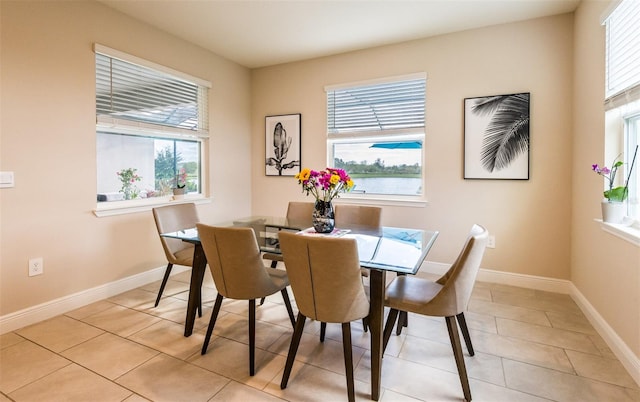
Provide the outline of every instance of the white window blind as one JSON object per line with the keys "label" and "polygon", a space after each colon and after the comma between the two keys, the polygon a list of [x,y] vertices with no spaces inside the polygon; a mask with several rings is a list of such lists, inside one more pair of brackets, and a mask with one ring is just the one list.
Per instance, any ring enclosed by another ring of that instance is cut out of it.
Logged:
{"label": "white window blind", "polygon": [[640,1],[634,0],[622,0],[604,22],[606,27],[606,100],[607,110],[640,98]]}
{"label": "white window blind", "polygon": [[103,53],[96,49],[96,116],[98,125],[105,131],[109,131],[109,127],[118,127],[121,133],[123,129],[130,134],[145,135],[152,131],[155,135],[164,133],[168,136],[208,137],[208,86],[201,83],[193,82],[178,75],[165,72],[166,68],[152,68]]}
{"label": "white window blind", "polygon": [[328,133],[349,133],[361,131],[405,131],[409,129],[424,128],[425,122],[425,103],[426,77],[421,78],[403,79],[379,83],[327,89],[327,123]]}

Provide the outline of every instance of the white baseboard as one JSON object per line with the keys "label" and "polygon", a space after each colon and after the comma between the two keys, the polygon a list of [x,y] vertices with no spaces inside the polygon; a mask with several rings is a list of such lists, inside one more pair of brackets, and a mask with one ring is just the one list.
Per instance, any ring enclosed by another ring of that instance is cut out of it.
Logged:
{"label": "white baseboard", "polygon": [[[481,268],[477,277],[478,281],[497,283],[564,294],[568,294],[576,303],[583,313],[632,377],[639,386],[640,384],[640,360],[610,326],[575,286],[572,282],[565,280],[512,273],[490,270]],[[425,262],[420,270],[428,273],[442,275],[447,271],[450,265],[434,262]]]}
{"label": "white baseboard", "polygon": [[[12,313],[0,317],[0,334],[2,334],[36,323],[101,300],[114,296],[123,292],[137,288],[162,279],[166,265],[109,283],[66,296],[34,306]],[[173,267],[172,276],[191,268],[177,265]]]}

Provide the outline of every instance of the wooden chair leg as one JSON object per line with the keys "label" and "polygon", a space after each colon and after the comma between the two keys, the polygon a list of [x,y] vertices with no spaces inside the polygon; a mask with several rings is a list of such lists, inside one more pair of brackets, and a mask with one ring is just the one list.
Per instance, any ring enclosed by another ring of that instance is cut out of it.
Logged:
{"label": "wooden chair leg", "polygon": [[158,305],[164,290],[172,269],[173,265],[172,263],[168,263],[164,275],[155,303],[155,307],[159,306]]}
{"label": "wooden chair leg", "polygon": [[328,325],[324,322],[321,322],[321,323],[320,342],[324,342],[325,338],[326,330],[326,325]]}
{"label": "wooden chair leg", "polygon": [[290,346],[280,387],[284,390],[287,386],[288,380],[290,376],[292,368],[299,345],[303,331],[306,318],[303,314],[299,312],[293,334]]}
{"label": "wooden chair leg", "polygon": [[255,318],[256,300],[252,298],[249,302],[249,367],[250,376],[254,376],[255,372],[255,328],[256,320]]}
{"label": "wooden chair leg", "polygon": [[403,328],[408,326],[408,313],[404,311],[400,311],[398,321],[396,328],[396,335],[400,336]]}
{"label": "wooden chair leg", "polygon": [[288,292],[286,288],[280,290],[286,307],[288,312],[289,317],[293,327],[295,328],[295,319]]}
{"label": "wooden chair leg", "polygon": [[348,402],[354,402],[355,400],[354,380],[353,365],[352,349],[351,332],[350,323],[348,322],[346,323],[342,323],[342,328],[343,348],[345,365],[347,385],[348,397]]}
{"label": "wooden chair leg", "polygon": [[201,353],[202,355],[206,354],[211,335],[215,325],[217,317],[219,313],[222,301],[223,301],[223,295],[218,294],[216,299],[211,317],[203,345]]}
{"label": "wooden chair leg", "polygon": [[464,338],[467,349],[470,356],[474,356],[474,351],[470,337],[470,336],[464,315],[464,313],[459,313],[461,314],[456,315],[457,320]]}
{"label": "wooden chair leg", "polygon": [[368,330],[368,317],[365,317],[362,319],[363,331],[366,333]]}
{"label": "wooden chair leg", "polygon": [[453,316],[445,317],[450,339],[452,346],[455,359],[465,399],[467,402],[471,401],[471,395],[465,363],[457,327],[456,322],[456,318]]}
{"label": "wooden chair leg", "polygon": [[384,329],[383,334],[383,355],[389,340],[396,320],[398,316],[399,311],[394,309],[390,309]]}

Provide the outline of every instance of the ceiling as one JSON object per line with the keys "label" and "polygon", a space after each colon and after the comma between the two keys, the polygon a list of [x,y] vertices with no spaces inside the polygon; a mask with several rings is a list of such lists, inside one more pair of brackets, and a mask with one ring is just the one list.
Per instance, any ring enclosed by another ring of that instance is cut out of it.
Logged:
{"label": "ceiling", "polygon": [[110,7],[195,44],[246,67],[255,68],[319,57],[487,26],[565,13],[574,11],[580,0],[321,0],[122,0],[98,0]]}

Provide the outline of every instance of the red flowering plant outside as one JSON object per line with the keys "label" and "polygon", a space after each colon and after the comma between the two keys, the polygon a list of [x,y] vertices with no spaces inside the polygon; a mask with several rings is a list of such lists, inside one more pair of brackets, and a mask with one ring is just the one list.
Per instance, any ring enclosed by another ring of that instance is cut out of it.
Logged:
{"label": "red flowering plant outside", "polygon": [[299,173],[294,176],[302,186],[302,190],[308,195],[311,194],[319,201],[329,202],[334,198],[339,196],[339,193],[349,191],[353,188],[354,184],[349,175],[343,169],[327,168],[325,170],[319,171],[312,170],[305,168]]}

